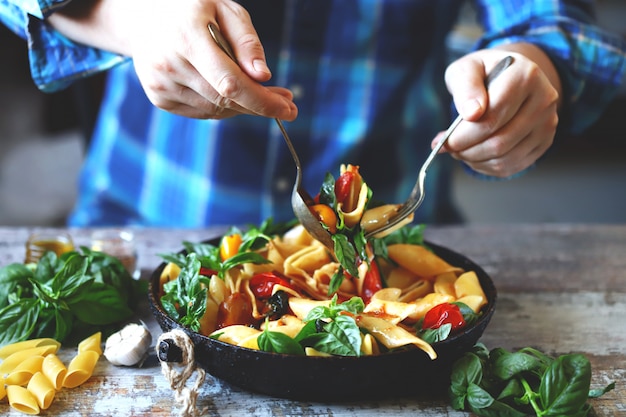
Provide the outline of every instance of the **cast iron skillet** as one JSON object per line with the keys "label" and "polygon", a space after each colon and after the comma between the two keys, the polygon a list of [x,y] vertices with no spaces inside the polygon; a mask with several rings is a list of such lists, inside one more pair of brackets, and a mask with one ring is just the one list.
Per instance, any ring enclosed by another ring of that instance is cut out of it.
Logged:
{"label": "cast iron skillet", "polygon": [[[474,325],[444,341],[432,344],[439,357],[433,361],[422,351],[417,348],[374,356],[354,357],[308,357],[271,353],[243,348],[210,338],[182,327],[166,314],[159,301],[159,277],[166,263],[161,264],[152,274],[149,287],[149,301],[152,312],[164,332],[177,328],[182,329],[189,335],[194,344],[196,362],[212,375],[243,389],[272,396],[298,400],[319,401],[350,400],[412,396],[423,393],[444,390],[449,384],[450,371],[454,361],[474,346],[485,330],[495,310],[497,292],[492,280],[483,269],[464,256],[443,247],[427,242],[428,246],[438,255],[452,265],[475,271],[488,299],[488,304],[483,308],[481,317]],[[177,347],[170,345],[171,341],[164,341],[163,346],[159,346],[159,359],[167,361],[180,361],[176,356]]]}

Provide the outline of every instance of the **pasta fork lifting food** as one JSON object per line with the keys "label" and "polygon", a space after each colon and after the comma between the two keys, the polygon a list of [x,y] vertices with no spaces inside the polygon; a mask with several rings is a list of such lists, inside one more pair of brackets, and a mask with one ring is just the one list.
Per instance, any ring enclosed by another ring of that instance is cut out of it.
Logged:
{"label": "pasta fork lifting food", "polygon": [[[364,237],[368,238],[373,237],[391,229],[402,222],[414,212],[423,202],[425,195],[425,179],[427,171],[434,159],[437,155],[450,136],[463,119],[459,115],[449,127],[442,138],[433,149],[422,166],[419,172],[417,181],[408,198],[403,204],[395,206],[386,213],[381,213],[380,218],[385,220],[375,225],[368,227]],[[500,74],[514,62],[512,56],[507,56],[499,62],[487,76],[485,80],[485,86],[489,87],[490,83]]]}
{"label": "pasta fork lifting food", "polygon": [[[296,168],[296,177],[292,192],[291,201],[293,210],[296,217],[302,225],[309,233],[312,236],[334,252],[334,244],[330,234],[322,225],[319,219],[312,214],[309,207],[314,204],[314,200],[302,185],[302,167],[297,153],[280,119],[274,118],[276,123],[286,143],[294,161]],[[211,23],[208,27],[212,37],[219,47],[236,63],[238,62],[228,42],[219,31],[216,26]]]}

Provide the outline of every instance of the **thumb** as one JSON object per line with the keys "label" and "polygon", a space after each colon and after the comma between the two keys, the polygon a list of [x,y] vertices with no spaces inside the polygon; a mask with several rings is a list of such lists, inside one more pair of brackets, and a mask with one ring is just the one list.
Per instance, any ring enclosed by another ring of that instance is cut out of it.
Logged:
{"label": "thumb", "polygon": [[[209,25],[209,29],[220,46],[241,68],[246,74],[257,81],[262,82],[268,81],[271,77],[271,72],[267,64],[263,47],[251,22],[246,22],[249,24],[242,24],[226,26],[233,29],[226,29],[227,33],[222,33],[215,25]],[[228,39],[234,39],[235,41],[231,43]]]}
{"label": "thumb", "polygon": [[481,59],[476,56],[468,55],[450,64],[446,70],[445,75],[445,80],[448,90],[452,96],[456,108],[458,112],[465,120],[472,121],[478,120],[484,113],[488,106],[488,96],[485,84],[486,73],[484,63]]}

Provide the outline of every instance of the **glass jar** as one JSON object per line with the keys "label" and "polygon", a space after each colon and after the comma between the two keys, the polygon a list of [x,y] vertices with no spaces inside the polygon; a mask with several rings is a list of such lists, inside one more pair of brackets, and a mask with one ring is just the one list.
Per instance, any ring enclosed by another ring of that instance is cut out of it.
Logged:
{"label": "glass jar", "polygon": [[124,229],[104,229],[100,230],[95,230],[91,235],[91,250],[102,252],[115,257],[121,262],[129,273],[135,278],[139,278],[140,273],[137,262],[137,254],[134,242],[134,236],[132,232]]}
{"label": "glass jar", "polygon": [[25,263],[36,263],[44,253],[50,251],[54,252],[58,257],[64,253],[74,250],[74,244],[72,238],[69,233],[56,231],[52,230],[48,231],[43,230],[34,232],[30,235],[26,243],[26,250]]}

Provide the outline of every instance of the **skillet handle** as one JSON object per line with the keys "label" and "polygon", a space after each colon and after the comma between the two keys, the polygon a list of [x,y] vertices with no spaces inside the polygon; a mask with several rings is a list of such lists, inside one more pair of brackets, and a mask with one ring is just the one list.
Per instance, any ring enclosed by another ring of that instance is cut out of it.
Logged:
{"label": "skillet handle", "polygon": [[174,362],[178,363],[182,362],[183,358],[183,354],[182,350],[176,343],[173,339],[164,339],[159,342],[157,353],[158,359],[162,362]]}

